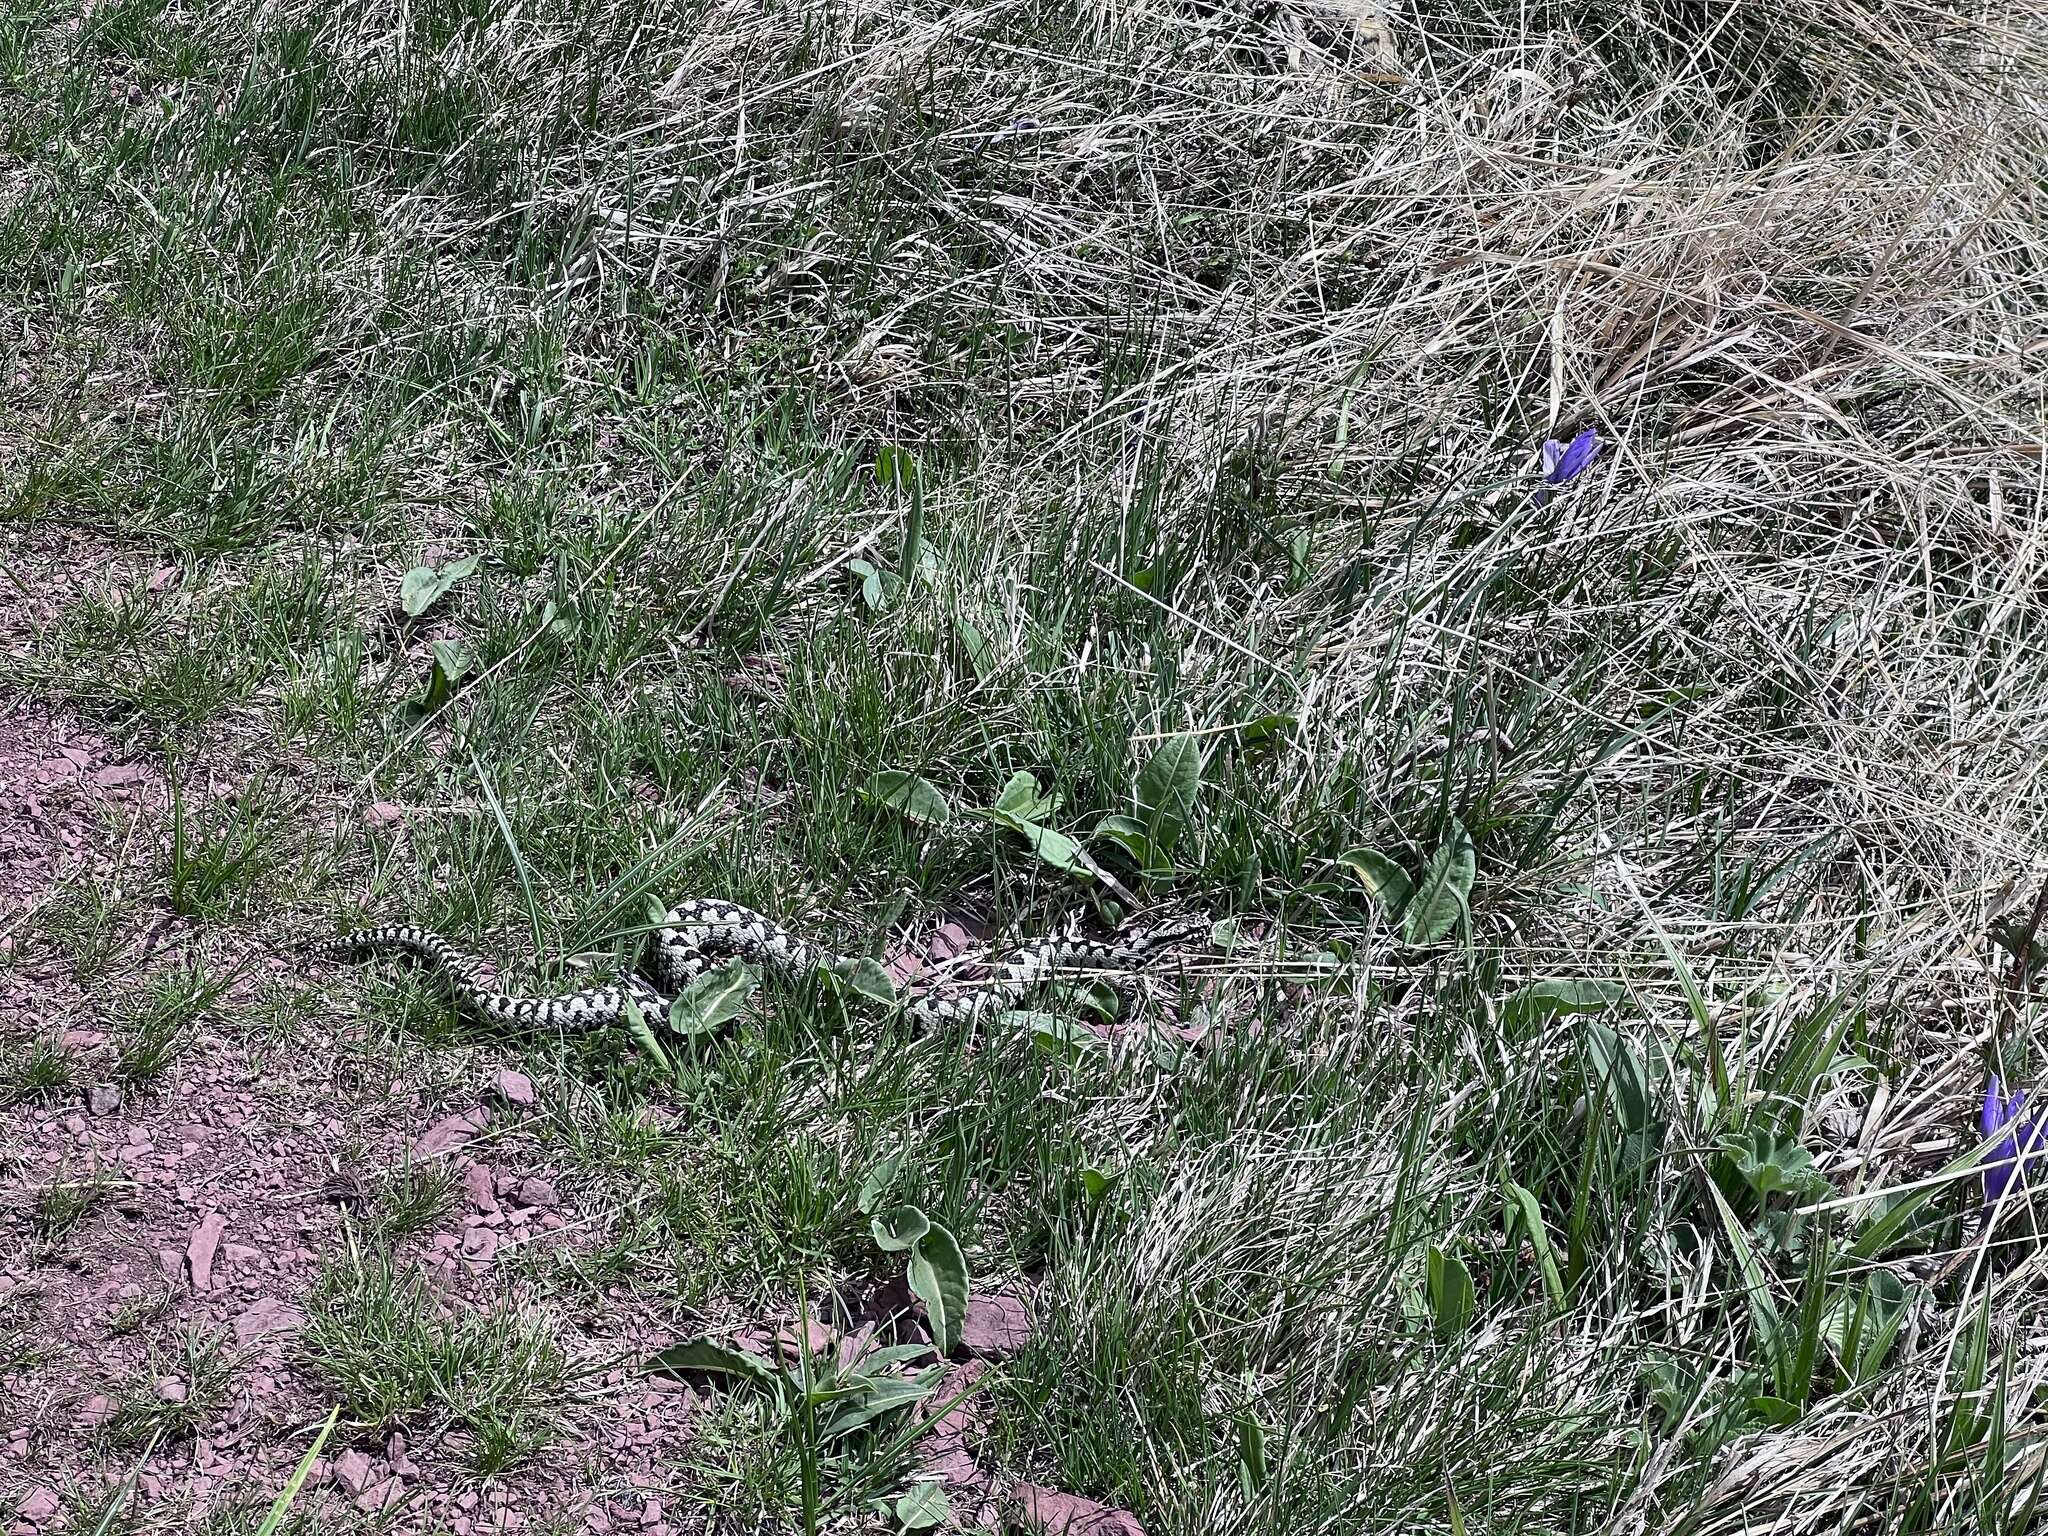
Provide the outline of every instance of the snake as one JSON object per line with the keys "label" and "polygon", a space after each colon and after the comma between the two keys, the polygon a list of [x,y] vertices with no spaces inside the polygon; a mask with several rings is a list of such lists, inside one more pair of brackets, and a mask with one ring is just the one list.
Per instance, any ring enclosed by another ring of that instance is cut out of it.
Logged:
{"label": "snake", "polygon": [[[316,953],[341,959],[400,953],[425,963],[445,978],[459,1003],[493,1024],[520,1030],[581,1032],[622,1026],[636,1012],[651,1025],[666,1025],[672,1000],[722,958],[751,962],[791,979],[820,972],[847,977],[862,963],[803,937],[751,908],[722,899],[694,898],[667,909],[657,927],[647,976],[631,972],[613,982],[554,996],[518,995],[497,990],[478,958],[428,928],[392,923],[354,931],[314,945]],[[1042,940],[1020,948],[994,967],[994,973],[963,996],[943,996],[928,990],[906,1000],[903,1011],[915,1024],[936,1026],[978,1021],[1015,1006],[1044,985],[1066,974],[1133,969],[1164,945],[1202,928],[1197,920],[1169,923],[1112,941],[1067,937]]]}

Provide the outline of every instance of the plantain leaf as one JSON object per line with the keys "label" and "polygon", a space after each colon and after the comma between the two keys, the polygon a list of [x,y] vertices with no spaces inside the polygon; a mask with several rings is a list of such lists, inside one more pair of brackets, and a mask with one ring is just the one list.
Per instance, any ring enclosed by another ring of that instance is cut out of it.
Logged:
{"label": "plantain leaf", "polygon": [[1447,936],[1469,911],[1468,901],[1476,871],[1476,855],[1471,840],[1461,824],[1453,822],[1448,836],[1432,858],[1422,880],[1402,914],[1403,940],[1411,946],[1422,947],[1437,943]]}
{"label": "plantain leaf", "polygon": [[951,807],[939,789],[921,776],[902,770],[884,770],[871,776],[859,792],[863,798],[874,804],[898,811],[908,819],[934,827],[944,826],[951,818]]}
{"label": "plantain leaf", "polygon": [[1375,902],[1393,918],[1398,918],[1413,896],[1413,885],[1408,875],[1393,858],[1375,849],[1359,847],[1339,855],[1337,861],[1357,876]]}
{"label": "plantain leaf", "polygon": [[907,1277],[913,1293],[924,1303],[934,1343],[942,1355],[950,1355],[957,1349],[969,1298],[969,1276],[964,1258],[954,1236],[943,1226],[933,1225],[913,1244]]}

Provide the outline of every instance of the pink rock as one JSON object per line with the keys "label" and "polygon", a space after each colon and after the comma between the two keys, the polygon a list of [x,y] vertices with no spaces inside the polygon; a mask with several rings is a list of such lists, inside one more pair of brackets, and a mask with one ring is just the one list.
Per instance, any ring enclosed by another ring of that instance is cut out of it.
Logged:
{"label": "pink rock", "polygon": [[1012,1296],[997,1293],[971,1296],[961,1326],[961,1343],[972,1353],[983,1357],[1002,1358],[1012,1354],[1029,1342],[1035,1330],[1029,1311],[1022,1301]]}
{"label": "pink rock", "polygon": [[244,1244],[226,1243],[223,1250],[228,1261],[239,1266],[253,1265],[261,1259],[262,1255],[260,1249]]}
{"label": "pink rock", "polygon": [[488,1213],[499,1210],[493,1171],[487,1165],[472,1163],[464,1171],[464,1185],[471,1204],[479,1211]]}
{"label": "pink rock", "polygon": [[184,1404],[188,1398],[188,1390],[186,1384],[176,1376],[169,1376],[157,1381],[156,1388],[159,1398],[168,1404]]}
{"label": "pink rock", "polygon": [[146,770],[136,765],[111,765],[100,769],[93,775],[96,786],[107,789],[127,787],[141,782],[147,777]]}
{"label": "pink rock", "polygon": [[1026,1530],[1049,1536],[1145,1536],[1135,1517],[1127,1511],[1113,1509],[1092,1500],[1037,1485],[1018,1482],[1010,1492],[1017,1525]]}
{"label": "pink rock", "polygon": [[425,1159],[440,1156],[464,1144],[475,1137],[489,1122],[489,1109],[481,1107],[445,1118],[431,1127],[414,1144],[412,1150],[415,1159]]}
{"label": "pink rock", "polygon": [[304,1324],[304,1314],[297,1306],[274,1298],[262,1298],[251,1303],[234,1321],[233,1330],[237,1343],[245,1347],[260,1339],[273,1335],[293,1333]]}
{"label": "pink rock", "polygon": [[547,1180],[535,1177],[522,1180],[517,1191],[516,1198],[520,1204],[530,1207],[546,1207],[555,1205],[559,1198],[556,1188]]}
{"label": "pink rock", "polygon": [[194,1293],[203,1293],[211,1289],[213,1262],[227,1225],[226,1220],[218,1211],[210,1211],[202,1219],[189,1238],[185,1256]]}
{"label": "pink rock", "polygon": [[368,1456],[356,1449],[348,1449],[333,1460],[332,1471],[334,1480],[353,1498],[362,1494],[371,1484],[374,1473],[373,1464]]}
{"label": "pink rock", "polygon": [[103,1425],[113,1418],[117,1406],[105,1395],[95,1394],[86,1399],[78,1411],[77,1422],[82,1427],[89,1428]]}
{"label": "pink rock", "polygon": [[465,1255],[481,1263],[487,1263],[494,1257],[498,1246],[498,1237],[490,1229],[480,1227],[471,1229],[465,1234],[462,1247]]}
{"label": "pink rock", "polygon": [[17,1506],[17,1515],[32,1524],[40,1525],[52,1519],[61,1510],[61,1500],[55,1491],[45,1486],[37,1486]]}
{"label": "pink rock", "polygon": [[505,1068],[498,1073],[496,1084],[498,1093],[508,1104],[518,1107],[530,1107],[534,1102],[534,1090],[532,1082],[525,1074]]}
{"label": "pink rock", "polygon": [[390,802],[378,801],[370,805],[364,813],[363,820],[367,826],[379,829],[396,824],[402,820],[404,815],[402,808]]}

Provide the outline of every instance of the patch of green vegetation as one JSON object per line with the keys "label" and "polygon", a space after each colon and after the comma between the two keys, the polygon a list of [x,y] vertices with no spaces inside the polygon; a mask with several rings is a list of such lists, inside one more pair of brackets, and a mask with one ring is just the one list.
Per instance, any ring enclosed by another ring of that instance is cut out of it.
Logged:
{"label": "patch of green vegetation", "polygon": [[338,1257],[324,1268],[307,1302],[307,1323],[298,1341],[304,1363],[333,1391],[346,1417],[372,1425],[442,1423],[464,1431],[471,1460],[482,1472],[500,1472],[524,1459],[563,1428],[570,1371],[560,1346],[545,1319],[504,1305],[481,1310],[451,1309],[439,1300],[419,1271],[401,1268],[380,1251]]}
{"label": "patch of green vegetation", "polygon": [[[239,955],[365,918],[424,922],[550,991],[632,962],[649,902],[721,895],[899,972],[953,922],[1014,942],[1199,916],[1118,990],[1088,976],[976,1021],[915,1028],[885,995],[772,971],[715,1027],[652,1051],[621,1032],[488,1039],[557,1085],[519,1132],[575,1172],[582,1224],[517,1258],[536,1310],[447,1308],[389,1249],[449,1214],[447,1177],[410,1168],[372,1192],[365,1256],[329,1267],[303,1346],[354,1422],[453,1425],[486,1470],[560,1432],[566,1365],[551,1320],[624,1286],[657,1311],[786,1321],[807,1297],[951,1279],[1028,1296],[1039,1334],[988,1386],[983,1468],[1128,1505],[1154,1535],[1638,1524],[2024,1524],[2042,1405],[1999,1387],[2000,1329],[2033,1327],[2024,1202],[1997,1218],[1977,1263],[1927,1267],[1982,1232],[1957,1063],[1980,1045],[2012,1085],[2038,1053],[2039,975],[2023,962],[2047,677],[2031,526],[2043,357],[2025,346],[2047,273],[2023,89],[2045,61],[2023,26],[1872,0],[1856,26],[1806,0],[1726,19],[1460,5],[1335,19],[1248,7],[775,8],[540,0],[512,28],[471,6],[49,4],[2,16],[0,535],[35,608],[14,681],[164,765],[173,800],[107,822],[148,873],[70,875],[24,931],[10,986],[57,953],[112,1021],[121,1083],[160,1081],[228,967],[114,976],[125,913],[160,903]],[[916,1527],[907,1447],[723,1388],[691,1453],[714,1522]],[[246,1021],[274,1060],[337,1036],[336,1093],[470,1072],[480,1033],[430,978],[319,969],[271,986]],[[0,1099],[46,1109],[75,1082],[59,1043],[6,1041]],[[66,1180],[28,1195],[29,1225],[55,1244],[92,1205]],[[1541,444],[1592,426],[1607,446],[1577,478],[1545,484]],[[1797,1453],[1825,1498],[1726,1474]]]}
{"label": "patch of green vegetation", "polygon": [[195,1328],[184,1335],[176,1353],[152,1352],[144,1368],[120,1383],[109,1393],[115,1409],[99,1431],[108,1444],[118,1448],[137,1448],[195,1434],[226,1406],[231,1376],[231,1360],[222,1335]]}
{"label": "patch of green vegetation", "polygon": [[27,1102],[50,1102],[68,1093],[76,1082],[77,1063],[62,1039],[54,1036],[42,1036],[0,1049],[0,1105]]}

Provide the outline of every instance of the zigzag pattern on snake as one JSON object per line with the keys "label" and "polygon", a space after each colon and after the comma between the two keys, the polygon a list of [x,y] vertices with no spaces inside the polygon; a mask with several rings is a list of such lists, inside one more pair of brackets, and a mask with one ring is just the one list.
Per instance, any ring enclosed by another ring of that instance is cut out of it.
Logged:
{"label": "zigzag pattern on snake", "polygon": [[[321,953],[340,956],[393,952],[410,954],[438,969],[449,981],[459,1001],[490,1022],[522,1029],[583,1031],[624,1024],[629,998],[657,1028],[667,1020],[670,1000],[721,957],[754,962],[794,978],[822,969],[845,975],[859,962],[809,941],[745,906],[717,899],[691,899],[668,910],[657,930],[649,979],[630,974],[617,982],[549,998],[499,992],[489,983],[479,962],[437,934],[413,925],[387,925],[354,932],[317,946]],[[1200,923],[1183,921],[1113,942],[1068,938],[1043,941],[1020,949],[998,965],[993,976],[965,996],[949,998],[923,993],[907,1001],[903,1011],[916,1022],[929,1025],[976,1020],[1010,1007],[1061,973],[1129,969],[1167,941],[1200,929]]]}

